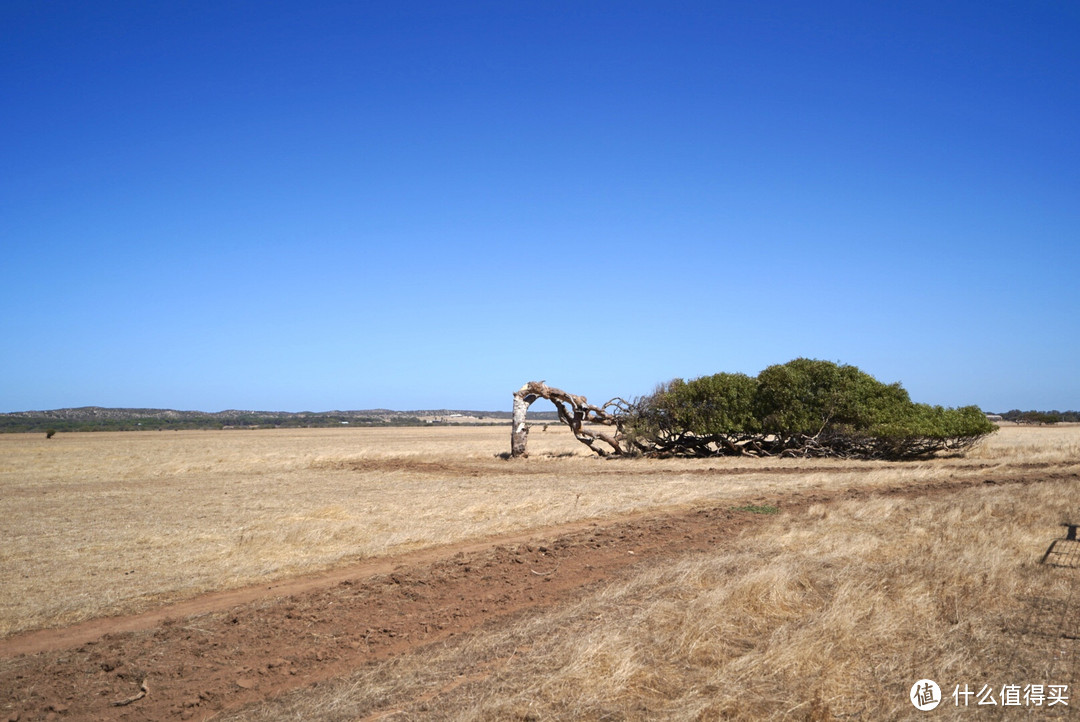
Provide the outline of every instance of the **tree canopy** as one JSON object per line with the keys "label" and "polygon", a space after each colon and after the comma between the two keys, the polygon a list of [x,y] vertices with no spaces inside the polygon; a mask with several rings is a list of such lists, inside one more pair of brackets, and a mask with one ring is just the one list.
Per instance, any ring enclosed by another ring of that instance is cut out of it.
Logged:
{"label": "tree canopy", "polygon": [[964,451],[997,428],[978,407],[947,408],[913,402],[899,383],[885,384],[854,366],[801,358],[782,364],[770,366],[753,378],[744,374],[721,373],[686,381],[679,378],[659,386],[652,394],[621,407],[615,418],[629,448],[654,456],[709,456],[716,455],[823,456],[870,459],[903,459],[923,457],[939,451]]}

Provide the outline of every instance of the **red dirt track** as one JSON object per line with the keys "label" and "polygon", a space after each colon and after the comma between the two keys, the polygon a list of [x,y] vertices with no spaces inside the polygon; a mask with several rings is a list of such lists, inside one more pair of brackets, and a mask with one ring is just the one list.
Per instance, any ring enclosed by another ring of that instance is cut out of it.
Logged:
{"label": "red dirt track", "polygon": [[[64,629],[42,630],[0,640],[0,721],[45,719],[114,720],[205,719],[325,680],[340,677],[367,663],[389,658],[531,609],[544,609],[567,602],[634,567],[715,548],[741,530],[771,518],[723,506],[653,512],[532,531],[379,559],[320,575],[208,595],[138,615],[99,619]],[[813,493],[741,502],[778,504],[786,514],[797,515],[805,505],[880,494],[921,495],[949,494],[985,482],[981,477],[866,492],[854,488],[831,495]],[[1045,470],[995,483],[1027,483],[1058,478],[1053,471]],[[147,693],[124,706],[114,704],[137,696],[145,680]]]}

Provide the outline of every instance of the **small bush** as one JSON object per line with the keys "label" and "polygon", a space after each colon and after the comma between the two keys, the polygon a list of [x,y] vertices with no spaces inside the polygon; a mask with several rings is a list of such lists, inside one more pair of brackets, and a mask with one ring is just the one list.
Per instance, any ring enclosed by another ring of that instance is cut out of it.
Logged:
{"label": "small bush", "polygon": [[756,514],[771,515],[779,513],[779,508],[772,505],[757,505],[750,504],[737,507],[732,507],[731,510],[736,512],[740,511],[752,513]]}

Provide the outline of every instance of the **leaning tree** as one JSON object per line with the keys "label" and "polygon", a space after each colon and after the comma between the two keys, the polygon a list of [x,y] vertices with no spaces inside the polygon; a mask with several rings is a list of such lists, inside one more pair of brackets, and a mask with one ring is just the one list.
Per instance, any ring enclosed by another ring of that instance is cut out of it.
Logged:
{"label": "leaning tree", "polygon": [[[555,405],[560,421],[570,427],[576,438],[602,457],[612,455],[623,455],[625,451],[621,441],[622,435],[617,431],[618,424],[615,412],[607,410],[628,407],[623,401],[623,407],[616,407],[622,399],[614,399],[601,407],[589,404],[585,396],[570,394],[560,389],[548,386],[544,381],[526,383],[514,393],[511,450],[512,457],[527,457],[527,444],[529,428],[526,417],[530,405],[540,398],[547,399]],[[612,434],[595,429],[596,425],[616,428]]]}
{"label": "leaning tree", "polygon": [[530,404],[542,397],[554,403],[561,421],[569,426],[577,438],[601,456],[640,454],[656,457],[741,455],[746,456],[816,457],[897,460],[926,457],[940,451],[964,451],[998,428],[975,406],[952,409],[913,402],[899,383],[885,384],[853,366],[801,358],[763,370],[757,377],[725,373],[685,381],[679,378],[660,386],[651,394],[629,402],[616,398],[599,407],[589,404],[586,398],[549,387],[543,382],[530,382],[515,392],[511,456],[525,456],[528,430],[525,416]]}

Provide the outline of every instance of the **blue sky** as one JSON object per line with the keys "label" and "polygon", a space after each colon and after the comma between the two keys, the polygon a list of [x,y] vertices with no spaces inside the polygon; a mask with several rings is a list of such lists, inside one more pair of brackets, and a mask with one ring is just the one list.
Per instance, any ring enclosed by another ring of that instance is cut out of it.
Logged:
{"label": "blue sky", "polygon": [[0,3],[0,359],[0,412],[88,405],[193,409],[509,408],[513,389],[539,378],[595,401],[649,393],[658,382],[725,371],[750,373],[801,356],[851,363],[887,382],[901,381],[916,401],[998,410],[1080,408],[1080,82],[1080,6],[1073,2],[460,2],[10,2]]}

